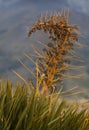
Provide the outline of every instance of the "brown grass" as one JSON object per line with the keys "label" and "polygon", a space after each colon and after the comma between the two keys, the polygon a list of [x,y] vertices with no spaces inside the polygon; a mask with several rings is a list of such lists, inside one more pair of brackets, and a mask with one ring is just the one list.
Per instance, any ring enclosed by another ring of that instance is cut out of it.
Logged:
{"label": "brown grass", "polygon": [[83,46],[79,43],[78,42],[78,38],[80,34],[79,30],[78,32],[78,27],[75,25],[70,25],[68,19],[69,14],[65,12],[63,13],[59,13],[59,12],[49,17],[43,16],[45,17],[40,17],[39,19],[32,27],[29,31],[28,34],[29,37],[35,32],[38,30],[42,31],[49,34],[50,43],[49,43],[45,45],[44,43],[40,42],[41,45],[45,47],[44,48],[42,51],[42,55],[34,46],[33,48],[38,58],[36,64],[36,77],[38,82],[37,86],[41,86],[43,91],[43,93],[51,89],[51,91],[55,91],[55,88],[62,82],[66,75],[67,78],[78,78],[82,75],[70,75],[68,72],[69,69],[73,70],[73,69],[75,70],[83,68],[83,66],[76,66],[71,64],[71,60],[79,60],[79,59],[75,54],[74,56],[75,49],[74,51],[75,47],[76,46],[81,48]]}

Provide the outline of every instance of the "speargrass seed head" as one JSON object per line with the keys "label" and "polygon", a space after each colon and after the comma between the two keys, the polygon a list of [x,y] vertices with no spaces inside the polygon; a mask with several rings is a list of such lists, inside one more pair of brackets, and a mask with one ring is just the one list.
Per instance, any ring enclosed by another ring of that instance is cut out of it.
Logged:
{"label": "speargrass seed head", "polygon": [[[28,35],[29,37],[35,32],[38,30],[42,31],[46,33],[49,33],[49,39],[51,39],[50,44],[49,42],[43,50],[42,49],[43,53],[41,54],[39,53],[35,50],[36,55],[42,55],[43,58],[38,58],[37,62],[38,64],[38,79],[39,87],[40,85],[43,89],[43,91],[46,91],[50,89],[50,88],[53,89],[54,84],[56,84],[56,88],[63,80],[63,78],[67,71],[69,66],[71,65],[71,60],[72,54],[69,52],[71,52],[75,49],[74,48],[75,43],[78,43],[78,39],[79,33],[78,29],[76,25],[70,25],[68,21],[68,19],[65,15],[58,13],[57,13],[53,15],[48,17],[48,19],[45,15],[43,18],[41,16],[39,19],[32,27],[29,31]],[[43,77],[41,76],[44,75]]]}

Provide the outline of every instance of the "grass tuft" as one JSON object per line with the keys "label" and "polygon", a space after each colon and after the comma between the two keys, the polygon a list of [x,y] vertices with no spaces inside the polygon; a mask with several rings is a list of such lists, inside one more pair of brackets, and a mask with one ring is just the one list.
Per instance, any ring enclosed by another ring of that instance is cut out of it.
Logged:
{"label": "grass tuft", "polygon": [[[69,90],[63,91],[63,86],[62,88],[61,84],[65,79],[70,78],[79,78],[83,75],[82,74],[74,75],[69,73],[70,70],[74,71],[85,68],[83,67],[85,66],[77,66],[73,64],[72,65],[72,60],[83,62],[80,58],[76,56],[75,47],[81,48],[83,46],[79,43],[78,42],[78,38],[80,34],[76,25],[70,25],[69,22],[69,18],[65,11],[64,14],[58,12],[48,17],[44,16],[43,19],[41,16],[39,19],[32,27],[29,31],[28,36],[30,36],[35,32],[39,30],[49,34],[50,43],[44,44],[43,42],[39,42],[39,43],[43,48],[41,53],[40,51],[37,47],[33,46],[32,47],[35,53],[37,59],[34,61],[30,55],[26,54],[25,55],[35,66],[35,72],[34,72],[30,69],[19,59],[20,63],[32,74],[35,80],[35,84],[31,79],[29,82],[26,80],[24,78],[21,74],[15,71],[13,71],[19,78],[23,80],[24,84],[23,85],[19,82],[18,81],[17,85],[13,86],[10,81],[4,82],[5,81],[0,81],[0,130],[89,130],[89,108],[88,104],[86,107],[86,105],[89,101],[82,103],[75,102],[65,99],[63,99],[63,95],[67,96],[79,94],[80,92],[76,92],[76,88],[78,88],[77,86]],[[71,92],[75,91],[74,93]]]}
{"label": "grass tuft", "polygon": [[11,85],[10,81],[8,81],[5,84],[3,80],[1,83],[0,81],[0,130],[88,130],[89,128],[89,113],[87,110],[87,108],[82,108],[81,110],[79,104],[75,103],[70,103],[66,101],[68,100],[63,100],[60,95],[60,93],[55,95],[56,94],[51,94],[43,95],[40,91],[36,91],[36,89],[29,89],[32,88],[28,85],[24,85],[23,87],[20,83],[17,83],[17,85],[15,87]]}

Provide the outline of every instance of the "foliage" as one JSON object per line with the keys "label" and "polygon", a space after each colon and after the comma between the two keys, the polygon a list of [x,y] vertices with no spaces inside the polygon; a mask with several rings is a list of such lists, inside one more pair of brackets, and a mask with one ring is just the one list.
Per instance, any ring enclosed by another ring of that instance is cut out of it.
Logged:
{"label": "foliage", "polygon": [[80,110],[79,104],[73,104],[75,103],[69,104],[66,100],[62,100],[61,97],[60,92],[55,94],[51,94],[43,95],[41,92],[31,88],[29,87],[31,86],[27,85],[22,86],[19,82],[14,88],[12,85],[9,80],[7,83],[4,83],[4,81],[1,81],[0,84],[0,130],[89,130],[89,113],[84,109]]}
{"label": "foliage", "polygon": [[41,54],[37,47],[33,47],[37,57],[38,57],[36,61],[33,60],[29,55],[25,54],[25,56],[31,60],[35,65],[36,72],[34,73],[20,60],[21,64],[29,71],[30,71],[36,80],[36,84],[33,83],[32,80],[28,82],[17,72],[13,71],[19,78],[23,80],[25,84],[23,86],[19,81],[16,86],[13,86],[10,81],[5,82],[3,81],[0,82],[0,130],[89,130],[89,113],[87,109],[85,107],[81,109],[81,104],[75,103],[71,103],[66,100],[62,99],[61,94],[63,93],[70,92],[70,91],[76,89],[74,88],[70,89],[65,92],[62,92],[62,91],[61,87],[58,92],[55,92],[56,88],[58,88],[61,83],[65,77],[70,78],[78,78],[82,75],[70,75],[68,72],[69,69],[74,70],[76,70],[84,67],[80,66],[76,66],[71,64],[71,59],[77,60],[81,60],[79,58],[74,55],[75,50],[75,46],[81,47],[81,44],[78,43],[78,39],[79,33],[77,26],[69,24],[67,15],[63,15],[60,13],[56,13],[48,18],[45,16],[40,18],[37,23],[33,25],[28,34],[29,36],[34,32],[38,30],[41,30],[47,33],[49,33],[49,38],[51,39],[50,43],[45,44],[41,42],[39,43],[44,47]]}

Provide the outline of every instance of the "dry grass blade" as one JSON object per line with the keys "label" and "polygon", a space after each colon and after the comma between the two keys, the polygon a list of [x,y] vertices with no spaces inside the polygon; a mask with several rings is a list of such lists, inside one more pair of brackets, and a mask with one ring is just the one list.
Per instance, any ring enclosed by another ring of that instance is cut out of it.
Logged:
{"label": "dry grass blade", "polygon": [[26,57],[31,61],[32,61],[33,64],[36,65],[35,61],[30,57],[31,56],[25,53],[24,56]]}
{"label": "dry grass blade", "polygon": [[32,47],[34,51],[37,56],[42,57],[42,53],[41,55],[40,51],[36,46],[32,45],[30,46]]}
{"label": "dry grass blade", "polygon": [[69,94],[65,95],[67,94],[63,95],[67,97],[69,96],[73,96],[78,95],[84,93],[83,91],[78,91],[80,92],[77,92]]}
{"label": "dry grass blade", "polygon": [[80,66],[70,65],[69,71],[70,70],[77,70],[84,69],[86,67],[84,66]]}
{"label": "dry grass blade", "polygon": [[64,80],[69,79],[75,79],[80,78],[86,75],[82,73],[81,74],[73,75],[68,74],[70,73],[66,73],[64,76],[63,74],[64,78],[63,77]]}
{"label": "dry grass blade", "polygon": [[30,68],[25,65],[19,58],[18,61],[31,73],[34,77],[35,78],[36,78],[34,73],[32,72]]}
{"label": "dry grass blade", "polygon": [[17,72],[13,70],[12,72],[16,75],[23,81],[25,81],[23,82],[27,85],[28,84],[26,80]]}
{"label": "dry grass blade", "polygon": [[74,87],[62,92],[62,94],[65,94],[75,90],[80,87],[78,86],[76,86]]}

